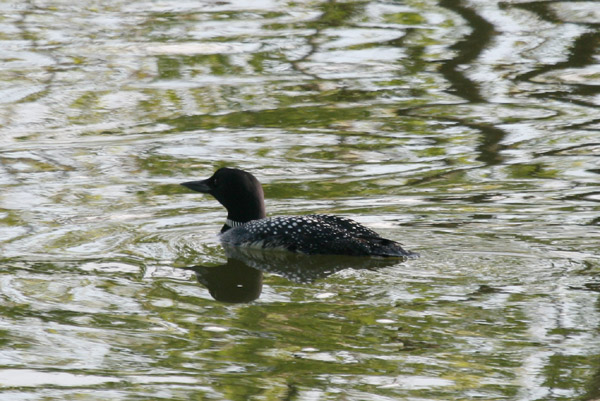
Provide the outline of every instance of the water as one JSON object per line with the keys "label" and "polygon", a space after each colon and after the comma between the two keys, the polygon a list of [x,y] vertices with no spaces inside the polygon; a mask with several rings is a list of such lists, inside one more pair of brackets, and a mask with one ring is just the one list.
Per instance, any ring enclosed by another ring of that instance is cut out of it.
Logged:
{"label": "water", "polygon": [[[600,174],[598,27],[600,16],[596,2],[446,1],[366,2],[208,2],[163,1],[157,2],[1,2],[0,37],[0,400],[133,400],[137,399],[316,400],[591,400],[600,398],[599,222]],[[264,183],[269,214],[337,213],[357,220],[421,254],[421,258],[400,262],[253,255],[242,263],[226,255],[215,236],[226,216],[215,200],[180,188],[177,183],[206,177],[223,164],[249,169]]]}

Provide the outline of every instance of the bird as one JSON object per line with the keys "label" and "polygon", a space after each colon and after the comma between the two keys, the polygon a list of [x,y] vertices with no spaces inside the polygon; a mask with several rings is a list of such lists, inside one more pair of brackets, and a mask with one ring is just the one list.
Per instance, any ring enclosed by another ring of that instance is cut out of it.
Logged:
{"label": "bird", "polygon": [[412,258],[419,255],[404,249],[399,242],[381,237],[378,233],[351,219],[335,215],[319,214],[267,217],[264,200],[264,192],[261,184],[257,178],[249,172],[237,168],[221,167],[211,177],[203,180],[184,182],[179,185],[198,192],[212,195],[227,211],[227,217],[219,235],[221,241],[225,246],[257,248],[266,250],[277,249],[311,255],[337,255]]}

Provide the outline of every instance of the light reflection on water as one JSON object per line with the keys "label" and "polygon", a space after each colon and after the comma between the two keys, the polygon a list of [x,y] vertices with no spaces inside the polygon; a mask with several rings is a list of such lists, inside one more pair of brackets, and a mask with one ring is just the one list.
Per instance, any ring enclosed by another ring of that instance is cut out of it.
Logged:
{"label": "light reflection on water", "polygon": [[[333,399],[598,399],[599,325],[598,294],[598,176],[597,13],[594,2],[493,2],[444,0],[439,3],[322,2],[112,2],[109,6],[82,2],[56,7],[40,2],[3,2],[0,29],[0,247],[2,266],[0,281],[0,398],[5,399]],[[350,262],[352,269],[330,268],[311,277],[305,265],[271,259],[247,262],[250,291],[233,303],[214,300],[227,282],[215,277],[232,267],[216,237],[225,213],[213,199],[181,190],[176,183],[206,177],[223,164],[249,169],[264,183],[269,214],[336,213],[354,218],[422,255],[421,259],[381,264]]]}

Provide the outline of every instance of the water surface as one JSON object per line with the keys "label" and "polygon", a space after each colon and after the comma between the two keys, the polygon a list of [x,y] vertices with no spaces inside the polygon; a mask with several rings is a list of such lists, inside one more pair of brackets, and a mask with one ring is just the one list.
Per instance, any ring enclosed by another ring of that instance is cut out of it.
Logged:
{"label": "water surface", "polygon": [[[354,1],[340,2],[232,1],[166,1],[96,2],[3,1],[0,5],[0,399],[12,400],[133,400],[137,399],[314,400],[592,400],[600,397],[600,279],[600,183],[599,10],[593,1]],[[268,214],[333,213],[354,218],[422,255],[409,261],[318,261],[319,269],[307,273],[315,262],[275,256],[240,264],[223,250],[215,237],[226,215],[216,200],[180,188],[177,183],[209,176],[219,165],[246,168],[264,182]],[[233,300],[218,297],[230,277],[243,277],[248,293]]]}

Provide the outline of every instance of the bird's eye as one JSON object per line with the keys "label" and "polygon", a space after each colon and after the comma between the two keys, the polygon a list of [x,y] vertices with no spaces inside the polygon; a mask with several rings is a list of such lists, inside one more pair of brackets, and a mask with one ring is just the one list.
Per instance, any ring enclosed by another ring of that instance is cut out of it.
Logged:
{"label": "bird's eye", "polygon": [[218,184],[218,180],[216,178],[214,179],[213,180],[213,186],[215,186],[215,188]]}

